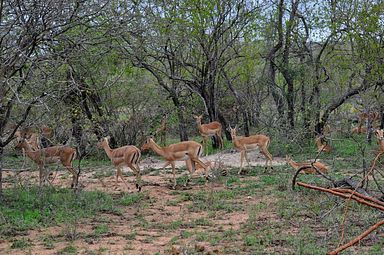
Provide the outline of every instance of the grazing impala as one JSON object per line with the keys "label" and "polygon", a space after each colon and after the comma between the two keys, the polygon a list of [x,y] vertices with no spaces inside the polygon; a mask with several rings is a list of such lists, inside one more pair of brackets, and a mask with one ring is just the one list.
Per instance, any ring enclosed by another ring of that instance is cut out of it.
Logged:
{"label": "grazing impala", "polygon": [[115,185],[117,186],[118,182],[118,178],[119,176],[128,189],[128,184],[124,179],[122,173],[122,167],[125,166],[131,168],[136,177],[136,188],[141,192],[141,178],[140,169],[138,164],[141,156],[141,152],[136,146],[130,145],[125,146],[114,149],[111,149],[108,141],[110,137],[106,137],[101,139],[97,145],[98,148],[103,148],[107,155],[110,159],[113,164],[117,168]]}
{"label": "grazing impala", "polygon": [[384,152],[384,130],[382,129],[380,130],[376,130],[375,133],[378,140],[378,142],[380,149],[379,147],[379,152]]}
{"label": "grazing impala", "polygon": [[151,138],[147,138],[146,142],[141,146],[142,151],[150,149],[159,155],[163,157],[166,161],[163,167],[163,171],[167,165],[171,165],[173,173],[173,188],[177,187],[176,186],[176,178],[175,161],[186,161],[188,170],[191,174],[195,171],[197,163],[204,168],[207,175],[207,168],[206,164],[201,161],[200,158],[203,152],[203,148],[201,144],[194,141],[185,141],[169,145],[165,147],[161,147]]}
{"label": "grazing impala", "polygon": [[203,115],[198,115],[200,116],[194,116],[194,119],[195,117],[199,132],[203,139],[203,143],[206,154],[207,156],[208,154],[207,145],[207,141],[209,137],[216,136],[220,149],[224,148],[223,147],[222,131],[222,127],[221,123],[216,121],[208,123],[209,124],[201,124],[202,116]]}
{"label": "grazing impala", "polygon": [[[292,160],[291,157],[287,156],[286,157],[286,162],[290,165],[296,170],[297,170],[302,167],[306,167],[304,168],[303,168],[302,172],[309,174],[315,174],[318,172],[312,167],[311,163],[303,162],[298,163]],[[319,171],[323,173],[327,173],[329,167],[324,164],[320,162],[314,162],[313,164]]]}
{"label": "grazing impala", "polygon": [[270,163],[270,168],[273,169],[272,164],[273,157],[272,156],[268,151],[268,147],[270,143],[270,139],[268,136],[262,135],[254,135],[247,137],[238,137],[236,134],[236,127],[234,128],[229,127],[233,144],[235,148],[239,151],[240,151],[240,161],[241,159],[240,169],[238,172],[239,175],[242,171],[244,158],[245,158],[248,164],[248,166],[250,166],[249,161],[247,155],[247,151],[250,151],[259,148],[261,153],[266,157],[266,162],[265,167],[267,170],[268,164],[269,161]]}
{"label": "grazing impala", "polygon": [[323,139],[325,137],[321,136],[317,136],[315,140],[315,142],[317,146],[318,149],[318,153],[323,152],[328,153],[332,151],[332,149],[330,145],[325,142],[324,144]]}
{"label": "grazing impala", "polygon": [[16,148],[21,148],[25,151],[27,156],[36,163],[39,167],[39,180],[40,178],[39,184],[41,185],[46,178],[46,174],[44,169],[46,164],[57,163],[61,163],[72,175],[72,180],[71,187],[76,187],[78,178],[77,177],[77,172],[73,169],[72,165],[72,161],[73,161],[76,155],[76,150],[68,146],[54,146],[46,148],[33,150],[30,145],[24,138],[23,138],[18,140],[18,145],[17,143]]}

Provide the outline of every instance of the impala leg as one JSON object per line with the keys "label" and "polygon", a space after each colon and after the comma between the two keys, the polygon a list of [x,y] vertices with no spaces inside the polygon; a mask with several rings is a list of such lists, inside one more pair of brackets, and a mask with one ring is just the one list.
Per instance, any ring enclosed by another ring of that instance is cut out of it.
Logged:
{"label": "impala leg", "polygon": [[172,167],[173,181],[173,189],[177,188],[176,187],[176,173],[175,164],[173,161],[171,162],[170,163]]}
{"label": "impala leg", "polygon": [[72,179],[71,188],[76,188],[77,186],[77,174],[76,172],[72,167],[68,166],[66,168],[72,175]]}
{"label": "impala leg", "polygon": [[207,157],[208,155],[208,146],[207,142],[208,138],[207,136],[203,136],[203,140],[204,148],[206,155]]}
{"label": "impala leg", "polygon": [[248,151],[244,150],[244,156],[249,168],[251,167],[250,164],[248,157],[247,152]]}
{"label": "impala leg", "polygon": [[165,171],[165,167],[166,167],[172,163],[169,161],[167,161],[163,166],[162,168],[164,172]]}
{"label": "impala leg", "polygon": [[118,177],[119,175],[121,179],[125,185],[128,190],[129,190],[128,184],[124,178],[122,174],[122,168],[119,168],[118,175]]}
{"label": "impala leg", "polygon": [[189,159],[184,162],[186,162],[186,166],[188,171],[188,179],[186,181],[185,186],[187,185],[191,178],[193,173],[195,172],[195,164],[191,161],[193,160]]}
{"label": "impala leg", "polygon": [[242,150],[240,153],[240,168],[238,172],[238,174],[239,176],[241,172],[243,167],[244,153],[245,151]]}
{"label": "impala leg", "polygon": [[[261,150],[262,153],[265,157],[266,158],[265,169],[268,169],[268,167],[271,169],[273,170],[272,163],[273,158],[272,156],[267,149],[265,149],[265,148]],[[269,166],[268,166],[268,162],[270,162]]]}
{"label": "impala leg", "polygon": [[136,177],[136,187],[140,193],[141,189],[141,180],[140,169],[138,165],[131,164],[131,165],[128,166],[132,169],[132,170],[134,173]]}

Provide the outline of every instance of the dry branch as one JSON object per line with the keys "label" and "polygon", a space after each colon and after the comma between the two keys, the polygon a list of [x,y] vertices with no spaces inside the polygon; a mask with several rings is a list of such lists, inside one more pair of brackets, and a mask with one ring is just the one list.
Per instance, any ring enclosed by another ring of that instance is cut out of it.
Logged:
{"label": "dry branch", "polygon": [[379,227],[384,224],[384,220],[381,221],[375,224],[358,236],[354,238],[354,239],[347,243],[328,253],[328,255],[335,255],[344,250],[352,246],[358,242],[359,242],[373,231],[377,229]]}
{"label": "dry branch", "polygon": [[353,194],[348,195],[341,192],[336,191],[329,189],[316,186],[300,182],[297,182],[297,185],[312,189],[321,191],[333,194],[334,195],[339,196],[346,199],[352,199],[358,202],[375,208],[380,210],[384,211],[384,206],[381,205],[374,202],[365,201],[365,200],[355,195],[358,192],[356,192]]}
{"label": "dry branch", "polygon": [[[357,192],[348,189],[332,188],[330,189],[316,186],[300,182],[295,183],[300,186],[329,193],[349,200],[352,199],[358,202],[372,207],[380,210],[384,212],[384,203],[374,198],[366,196]],[[349,242],[345,244],[340,246],[334,250],[328,253],[328,255],[335,255],[344,250],[352,246],[361,240],[379,227],[384,224],[384,219],[371,227],[358,236],[353,239]]]}

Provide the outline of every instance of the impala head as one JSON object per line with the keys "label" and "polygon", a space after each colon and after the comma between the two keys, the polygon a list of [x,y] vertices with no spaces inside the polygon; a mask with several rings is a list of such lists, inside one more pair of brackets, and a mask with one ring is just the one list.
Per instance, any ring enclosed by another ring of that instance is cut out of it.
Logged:
{"label": "impala head", "polygon": [[228,131],[230,132],[232,140],[234,140],[236,137],[237,131],[237,127],[236,125],[233,129],[231,126],[229,126]]}
{"label": "impala head", "polygon": [[384,129],[379,130],[379,129],[375,131],[375,134],[378,140],[384,140]]}
{"label": "impala head", "polygon": [[201,121],[203,117],[203,115],[194,115],[193,117],[195,118],[197,123],[201,123]]}
{"label": "impala head", "polygon": [[108,135],[107,137],[105,137],[101,139],[100,140],[97,144],[97,147],[100,149],[102,149],[104,145],[105,147],[106,143],[107,145],[110,138]]}
{"label": "impala head", "polygon": [[141,147],[141,151],[149,150],[151,147],[151,143],[155,142],[154,141],[152,137],[147,137],[146,141],[145,141]]}

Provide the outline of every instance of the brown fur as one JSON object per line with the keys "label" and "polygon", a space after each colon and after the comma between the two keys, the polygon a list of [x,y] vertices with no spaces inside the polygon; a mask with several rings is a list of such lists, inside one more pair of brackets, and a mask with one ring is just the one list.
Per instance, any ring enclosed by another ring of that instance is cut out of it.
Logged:
{"label": "brown fur", "polygon": [[141,156],[141,152],[136,146],[130,145],[125,146],[114,149],[111,149],[108,142],[108,137],[104,137],[97,145],[98,148],[103,148],[107,155],[111,160],[112,164],[117,168],[115,185],[117,186],[118,182],[118,178],[119,176],[124,183],[128,188],[128,183],[124,180],[122,173],[122,167],[125,166],[131,168],[136,177],[136,187],[141,191],[141,180],[140,169],[138,164]]}
{"label": "brown fur", "polygon": [[261,153],[265,156],[266,160],[265,168],[269,167],[268,166],[268,162],[270,162],[270,167],[272,168],[271,164],[273,159],[272,155],[269,153],[268,148],[270,143],[270,139],[268,136],[262,135],[254,135],[247,137],[238,137],[236,134],[236,128],[230,128],[231,135],[233,144],[235,148],[239,151],[240,151],[240,159],[241,163],[240,165],[240,169],[238,173],[239,174],[241,173],[243,166],[243,161],[245,157],[249,167],[249,161],[247,157],[247,151],[253,150],[257,148],[259,148]]}
{"label": "brown fur", "polygon": [[[315,169],[311,166],[311,163],[303,162],[298,163],[294,161],[288,156],[286,158],[286,162],[290,165],[296,170],[297,170],[301,167],[305,166],[309,167],[304,169],[301,171],[307,174],[315,174],[317,173]],[[324,164],[320,162],[316,162],[313,164],[320,172],[325,173],[327,173],[329,168],[329,167]]]}
{"label": "brown fur", "polygon": [[173,175],[174,189],[176,186],[176,181],[175,172],[176,174],[175,165],[175,161],[186,161],[187,167],[191,175],[195,171],[197,163],[202,165],[206,172],[207,167],[200,159],[203,152],[203,148],[201,144],[194,141],[185,141],[174,144],[169,145],[165,147],[161,147],[157,144],[155,142],[152,138],[148,138],[141,148],[142,150],[146,150],[151,149],[156,153],[164,158],[166,162],[163,167],[163,171],[167,165],[172,165]]}
{"label": "brown fur", "polygon": [[44,168],[46,164],[56,163],[60,163],[72,174],[73,178],[72,182],[71,187],[77,187],[77,172],[73,169],[72,165],[72,161],[73,161],[76,155],[76,150],[68,146],[54,146],[33,151],[28,142],[24,139],[20,139],[16,147],[17,148],[21,148],[25,150],[27,156],[36,163],[39,167],[39,174],[40,182],[40,186],[45,179],[46,175],[44,171]]}
{"label": "brown fur", "polygon": [[206,155],[208,155],[207,145],[207,141],[209,137],[214,136],[216,136],[217,139],[219,144],[220,149],[223,149],[222,129],[222,127],[221,123],[216,121],[205,124],[201,124],[202,116],[203,115],[198,115],[200,116],[194,116],[194,119],[195,117],[199,132],[203,139],[203,143],[205,151],[206,151]]}

